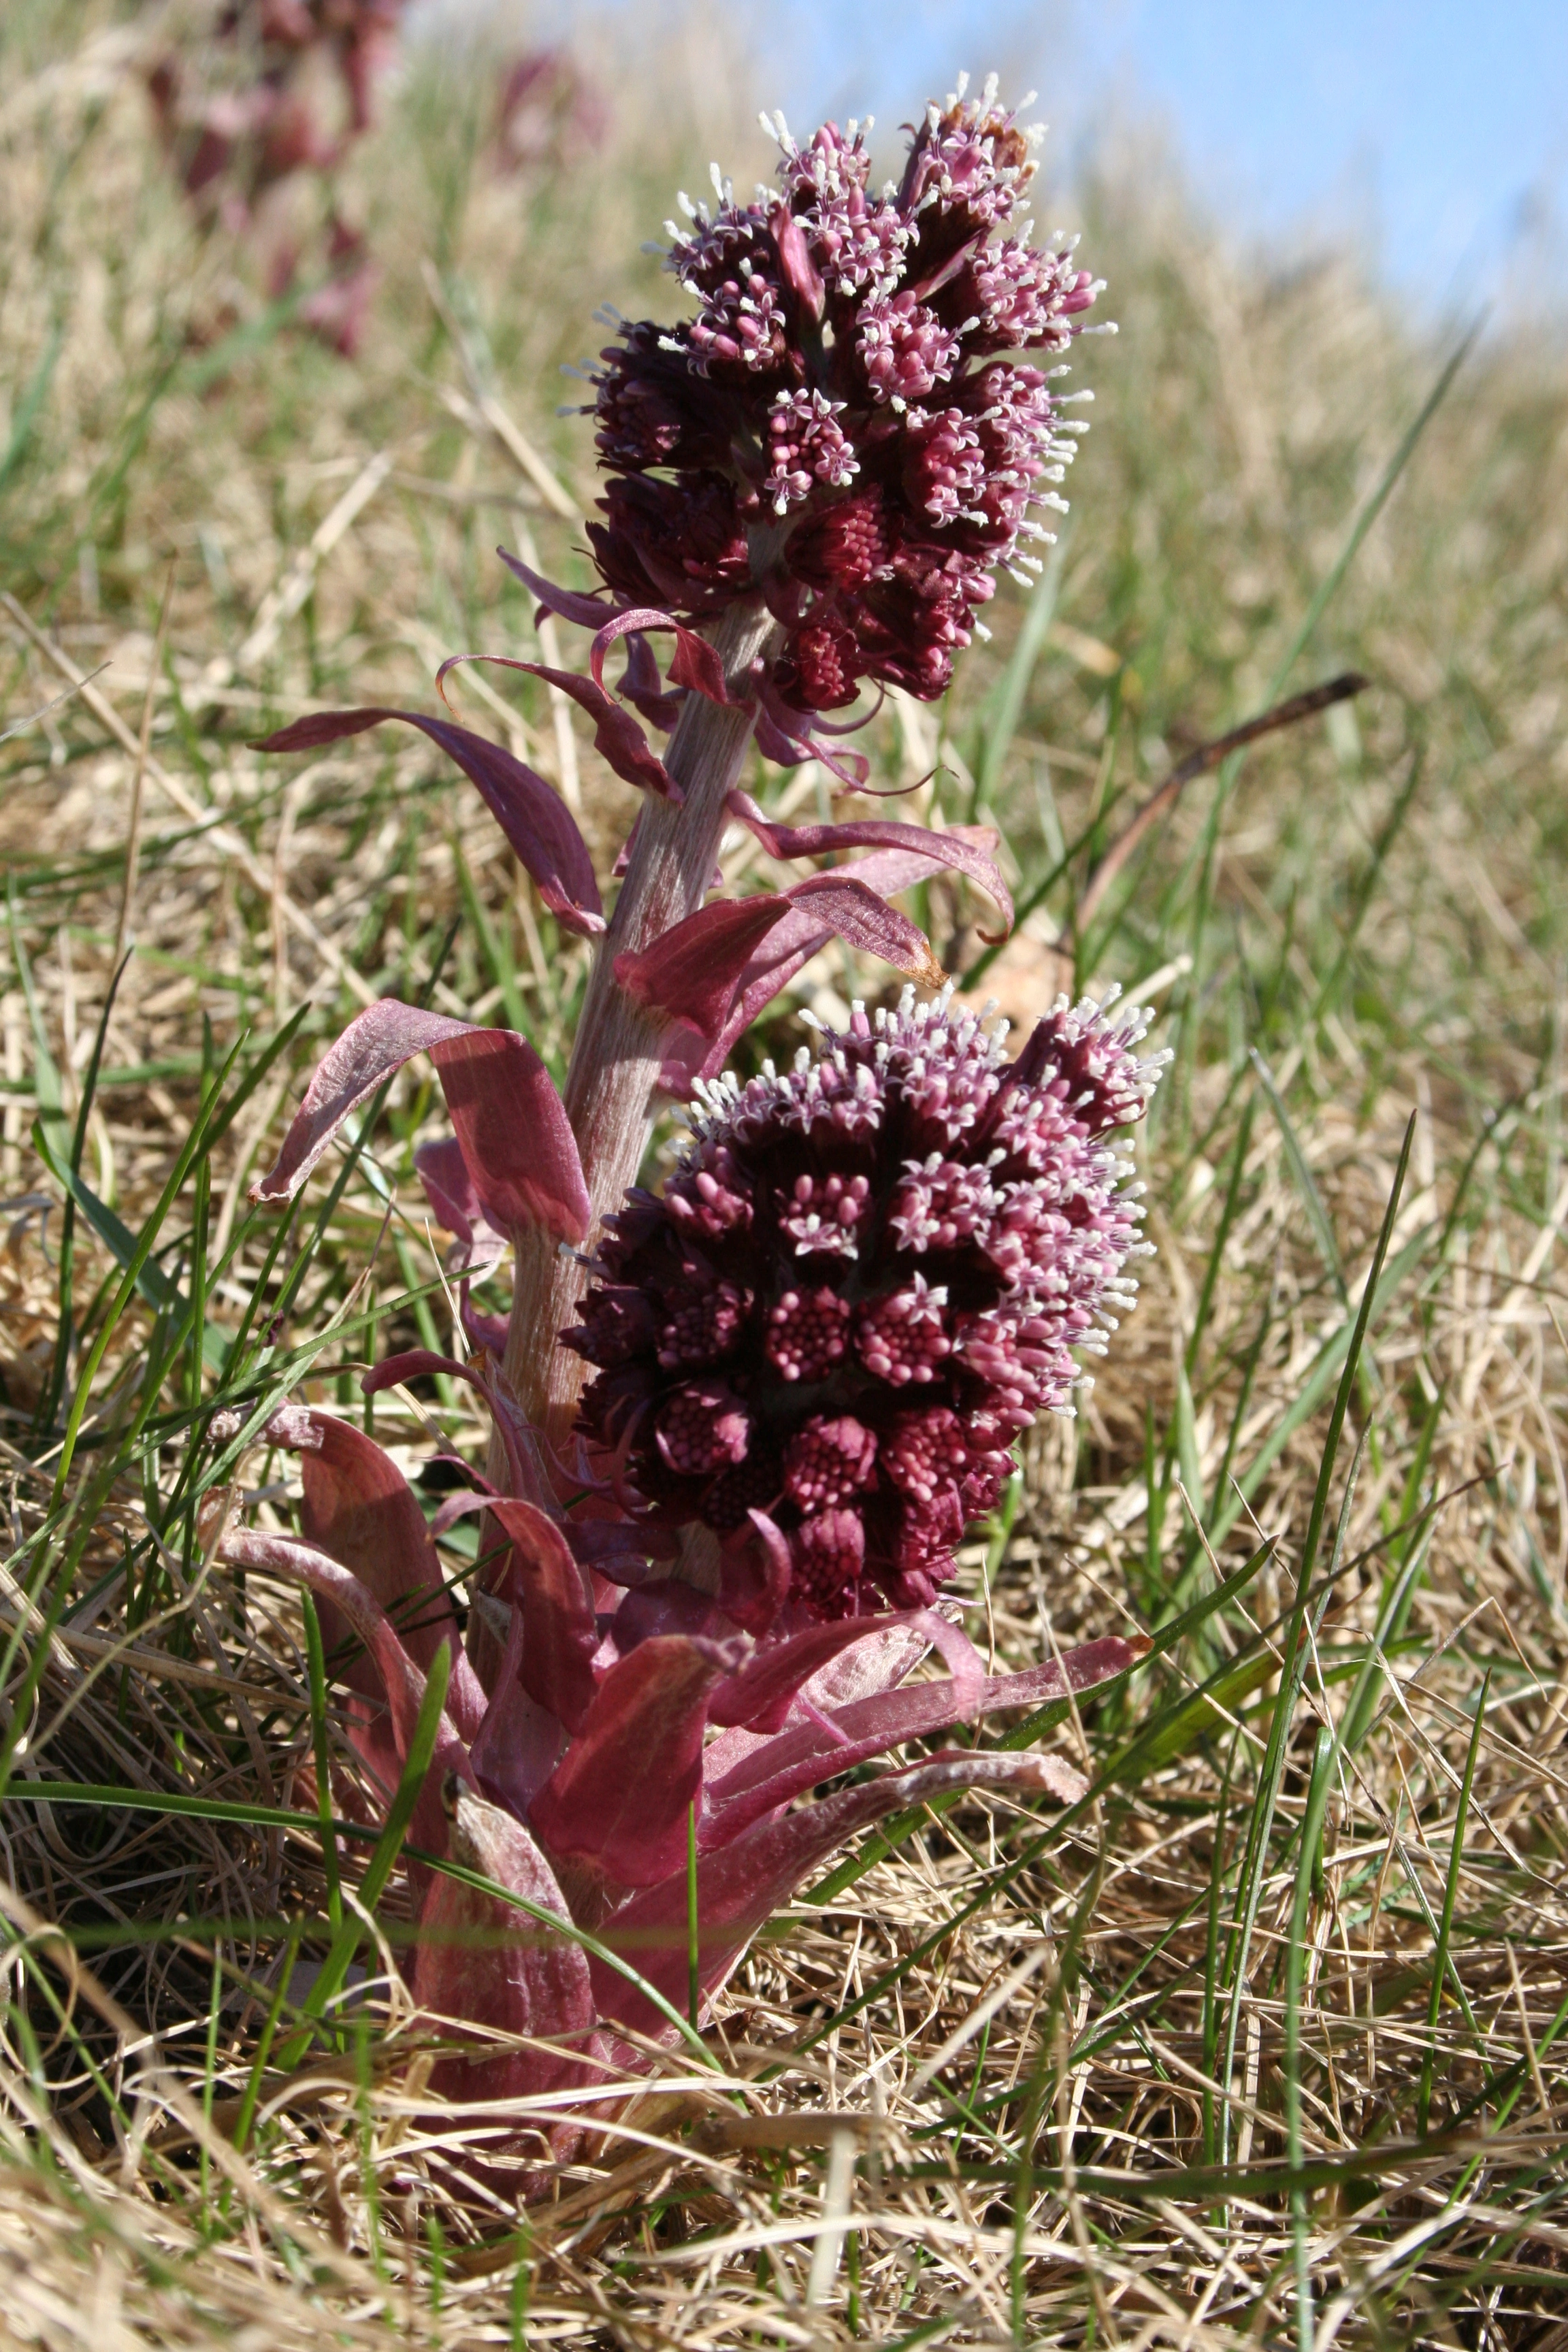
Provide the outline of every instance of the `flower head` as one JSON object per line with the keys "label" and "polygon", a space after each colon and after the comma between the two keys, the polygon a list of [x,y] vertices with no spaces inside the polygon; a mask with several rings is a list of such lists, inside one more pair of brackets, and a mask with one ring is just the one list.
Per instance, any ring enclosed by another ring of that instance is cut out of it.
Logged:
{"label": "flower head", "polygon": [[[1028,509],[1061,506],[1056,488],[1076,447],[1044,372],[997,354],[1064,352],[1100,288],[1074,266],[1071,244],[1035,247],[1025,214],[1035,136],[998,106],[993,84],[931,107],[912,138],[902,182],[875,194],[862,129],[825,124],[803,151],[779,122],[779,187],[741,205],[715,173],[717,208],[688,205],[689,226],[672,229],[668,266],[697,304],[696,316],[668,329],[649,320],[623,325],[595,379],[599,449],[611,480],[591,538],[605,582],[635,604],[657,598],[695,618],[760,589],[787,634],[777,673],[781,691],[805,710],[842,707],[870,677],[930,699],[946,688],[955,649],[968,643],[996,565],[1028,565],[1028,542],[1051,537]],[[695,551],[683,577],[669,551]]]}
{"label": "flower head", "polygon": [[1061,1001],[1010,1063],[1002,1040],[943,997],[920,1005],[908,990],[896,1013],[857,1012],[847,1034],[830,1034],[788,1074],[710,1087],[693,1142],[659,1198],[636,1192],[602,1242],[581,1325],[566,1340],[598,1369],[584,1402],[584,1426],[596,1444],[620,1454],[647,1519],[668,1528],[707,1526],[724,1544],[788,1549],[789,1599],[826,1618],[930,1602],[968,1525],[993,1507],[1010,1467],[1009,1447],[1039,1412],[1067,1410],[1077,1362],[1134,1289],[1121,1268],[1137,1245],[1139,1206],[1112,1133],[1142,1115],[1159,1064],[1136,1056],[1143,1019]]}

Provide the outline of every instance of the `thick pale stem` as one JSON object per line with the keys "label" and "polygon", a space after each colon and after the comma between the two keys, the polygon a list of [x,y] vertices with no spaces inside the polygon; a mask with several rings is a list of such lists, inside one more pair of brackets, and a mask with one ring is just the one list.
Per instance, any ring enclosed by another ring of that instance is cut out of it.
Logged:
{"label": "thick pale stem", "polygon": [[[592,1249],[603,1216],[618,1205],[637,1176],[648,1139],[651,1102],[668,1026],[634,1005],[613,978],[616,957],[638,950],[702,905],[725,824],[725,798],[738,780],[753,727],[750,710],[717,705],[692,692],[671,737],[665,764],[685,795],[679,805],[650,796],[644,803],[630,861],[609,928],[599,943],[577,1032],[564,1094],[593,1203]],[[585,1282],[575,1258],[537,1231],[518,1235],[514,1296],[504,1361],[506,1375],[529,1417],[559,1440],[569,1429],[586,1370],[581,1360],[557,1345],[557,1333],[574,1320]],[[714,636],[731,691],[740,693],[757,656],[767,653],[777,628],[761,604],[731,606]]]}

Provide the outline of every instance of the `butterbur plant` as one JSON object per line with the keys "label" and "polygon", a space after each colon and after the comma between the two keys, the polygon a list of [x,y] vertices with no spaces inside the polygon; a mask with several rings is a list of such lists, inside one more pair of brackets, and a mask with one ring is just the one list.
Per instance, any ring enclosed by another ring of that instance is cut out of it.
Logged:
{"label": "butterbur plant", "polygon": [[[300,305],[301,322],[349,356],[357,346],[375,279],[363,233],[342,216],[331,191],[333,177],[348,152],[374,122],[376,90],[395,51],[405,0],[229,0],[215,12],[206,44],[191,39],[160,56],[147,79],[163,145],[197,214],[252,244],[262,262],[270,295],[282,297],[294,288],[307,245],[320,241],[328,278]],[[309,183],[329,193],[329,215],[319,241],[316,222],[302,222],[296,199]]]}
{"label": "butterbur plant", "polygon": [[[439,2080],[488,2101],[576,2093],[638,2063],[695,1982],[709,2001],[770,1913],[857,1832],[916,1801],[970,1788],[1073,1797],[1079,1776],[1042,1753],[945,1749],[800,1805],[816,1789],[914,1740],[1096,1685],[1134,1664],[1141,1645],[1115,1635],[1018,1673],[988,1677],[957,1622],[955,1551],[998,1502],[1017,1439],[1040,1412],[1068,1411],[1081,1352],[1101,1347],[1131,1295],[1139,1213],[1127,1140],[1158,1075],[1138,1012],[1058,1001],[1009,1057],[1006,1034],[954,1003],[925,937],[894,901],[944,869],[1013,916],[994,832],[872,816],[786,824],[740,785],[751,747],[784,766],[815,758],[851,790],[869,773],[836,719],[868,680],[936,697],[1002,562],[1023,566],[1068,457],[1049,372],[1096,290],[1063,247],[1027,240],[1031,141],[987,89],[927,110],[899,182],[875,194],[863,132],[826,126],[802,150],[784,131],[777,188],[692,215],[668,257],[697,308],[681,324],[625,324],[595,378],[605,520],[589,527],[603,591],[574,594],[507,556],[544,610],[593,632],[586,676],[522,662],[584,709],[609,767],[644,793],[611,910],[572,816],[542,777],[450,718],[376,707],[301,719],[266,747],[310,751],[395,718],[424,730],[479,787],[558,924],[594,941],[592,970],[562,1091],[524,1036],[388,1001],[362,1013],[321,1062],[258,1198],[291,1200],[353,1109],[416,1054],[434,1061],[455,1132],[415,1154],[434,1216],[454,1236],[468,1360],[415,1352],[376,1366],[365,1389],[442,1371],[480,1392],[495,1429],[489,1461],[427,1517],[399,1469],[355,1426],[315,1408],[286,1406],[266,1433],[301,1459],[301,1535],[231,1530],[226,1556],[313,1591],[371,1783],[396,1787],[433,1666],[445,1653],[446,1698],[413,1842],[470,1876],[416,1869],[414,1992],[433,2013],[487,2030]],[[735,1040],[834,938],[916,983],[742,1086],[723,1072]],[[840,860],[774,890],[729,895],[717,860],[733,824],[784,863]],[[659,1192],[637,1184],[660,1096],[691,1105],[692,1139]],[[436,1542],[466,1512],[482,1522],[464,1622],[442,1572]],[[467,1288],[513,1251],[515,1286],[504,1326],[475,1311]],[[577,2147],[578,2124],[551,2127],[558,2158]],[[929,1655],[946,1675],[909,1681]]]}

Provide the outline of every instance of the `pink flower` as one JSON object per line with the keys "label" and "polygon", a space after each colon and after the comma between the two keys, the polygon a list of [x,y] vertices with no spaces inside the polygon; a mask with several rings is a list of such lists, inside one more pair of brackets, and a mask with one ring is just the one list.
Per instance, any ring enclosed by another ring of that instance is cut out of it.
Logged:
{"label": "pink flower", "polygon": [[766,484],[776,514],[809,497],[816,482],[844,488],[859,470],[853,448],[837,420],[844,404],[829,402],[820,392],[780,393],[769,415],[770,465]]}
{"label": "pink flower", "polygon": [[[232,1530],[224,1555],[245,1569],[302,1580],[316,1594],[357,1751],[382,1789],[396,1785],[437,1653],[446,1651],[450,1678],[412,1841],[493,1883],[489,1895],[416,1863],[415,1994],[429,2009],[528,2041],[510,2054],[447,2062],[437,2089],[492,2100],[588,2090],[645,2063],[625,2032],[668,2037],[688,1984],[688,1822],[696,1825],[699,1981],[710,1997],[773,1910],[849,1837],[899,1807],[965,1786],[1077,1797],[1084,1784],[1052,1757],[948,1750],[795,1810],[814,1789],[905,1743],[1125,1672],[1142,1645],[1113,1637],[1025,1673],[988,1680],[950,1616],[932,1608],[967,1527],[996,1502],[1015,1436],[1040,1411],[1065,1407],[1075,1363],[1126,1298],[1139,1212],[1110,1134],[1142,1115],[1158,1064],[1136,1055],[1142,1019],[1059,1003],[1012,1062],[973,1018],[910,993],[893,1015],[861,1016],[788,1075],[706,1087],[694,1144],[659,1197],[634,1192],[601,1242],[579,1328],[564,1337],[596,1366],[575,1446],[563,1451],[521,1413],[476,1318],[468,1364],[417,1351],[378,1366],[366,1391],[437,1371],[475,1385],[493,1413],[502,1480],[448,1496],[431,1525],[398,1468],[352,1423],[287,1407],[264,1434],[302,1456],[301,1537]],[[593,1214],[574,1136],[545,1069],[522,1038],[393,1003],[363,1013],[318,1070],[261,1197],[291,1197],[353,1108],[416,1051],[437,1063],[457,1133],[416,1164],[468,1267],[492,1265],[500,1234],[580,1243]],[[487,1567],[462,1626],[433,1538],[465,1510],[488,1513]],[[581,2140],[582,2105],[549,2127],[550,2149],[565,2160]],[[951,1669],[946,1681],[898,1687],[931,1646]],[[572,1939],[577,1925],[632,1963],[631,1979]],[[778,848],[795,837],[756,817]],[[508,1892],[536,1906],[521,1924]]]}

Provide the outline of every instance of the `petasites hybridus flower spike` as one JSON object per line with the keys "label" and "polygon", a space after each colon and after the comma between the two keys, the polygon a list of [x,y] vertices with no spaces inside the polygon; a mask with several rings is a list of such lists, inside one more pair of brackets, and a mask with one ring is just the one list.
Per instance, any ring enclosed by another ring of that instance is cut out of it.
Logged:
{"label": "petasites hybridus flower spike", "polygon": [[[856,1832],[897,1809],[966,1787],[1073,1796],[1082,1784],[1051,1756],[944,1751],[800,1808],[814,1789],[909,1742],[1126,1672],[1143,1645],[1112,1637],[1019,1675],[986,1679],[945,1595],[960,1538],[995,1503],[1016,1436],[1041,1412],[1066,1410],[1078,1365],[1129,1300],[1139,1215],[1123,1132],[1145,1109],[1157,1064],[1138,1055],[1142,1016],[1060,1002],[1016,1055],[945,993],[854,1020],[792,1070],[739,1087],[721,1075],[741,1033],[829,940],[941,990],[939,960],[896,899],[941,873],[1014,919],[994,832],[862,816],[786,823],[741,786],[750,751],[865,788],[870,767],[819,714],[877,678],[936,694],[1001,562],[1024,563],[1031,506],[1070,456],[1044,373],[1006,355],[1064,350],[1094,291],[1065,250],[1036,251],[1020,232],[1031,142],[987,90],[928,110],[899,185],[873,194],[863,133],[827,127],[784,156],[779,192],[693,217],[671,260],[700,307],[686,327],[627,329],[597,387],[602,454],[612,478],[595,545],[612,598],[564,590],[507,557],[543,607],[594,634],[585,675],[506,656],[577,705],[606,764],[642,795],[623,854],[604,875],[549,780],[447,717],[377,706],[302,717],[264,748],[310,752],[391,719],[419,729],[480,791],[557,927],[586,942],[591,966],[562,1090],[525,1037],[392,1001],[369,1006],[325,1055],[258,1199],[291,1200],[351,1115],[416,1054],[435,1064],[455,1132],[420,1143],[414,1164],[468,1279],[516,1256],[505,1328],[462,1299],[468,1361],[417,1351],[375,1367],[366,1389],[437,1373],[479,1390],[494,1424],[489,1461],[429,1518],[395,1465],[349,1423],[289,1407],[265,1434],[303,1456],[301,1535],[231,1530],[226,1557],[314,1591],[369,1784],[395,1789],[437,1653],[452,1659],[436,1763],[412,1822],[412,1845],[495,1883],[497,1895],[414,1864],[416,1996],[431,2010],[515,2038],[442,2074],[441,2086],[496,2100],[590,2090],[687,1998],[689,1824],[697,1827],[699,1979],[711,1993],[775,1906]],[[657,1089],[697,1102],[694,1141],[661,1195],[635,1191]],[[778,862],[832,858],[831,869],[741,895],[711,895],[734,826]],[[461,1622],[435,1544],[468,1511],[484,1528]],[[572,1941],[576,1927],[627,1956],[638,1983]],[[948,1676],[901,1687],[931,1651]],[[549,2133],[558,2158],[580,2137],[564,2117]]]}
{"label": "petasites hybridus flower spike", "polygon": [[824,1618],[931,1603],[967,1526],[992,1509],[1011,1467],[1009,1447],[1039,1412],[1068,1411],[1078,1352],[1099,1350],[1136,1290],[1123,1265],[1137,1252],[1141,1208],[1118,1130],[1142,1116],[1160,1063],[1136,1055],[1146,1016],[1061,1000],[1009,1062],[1004,1024],[992,1033],[943,995],[922,1005],[908,989],[896,1013],[857,1011],[847,1034],[825,1033],[791,1073],[705,1086],[693,1142],[658,1197],[638,1192],[607,1224],[580,1326],[565,1338],[598,1371],[584,1400],[583,1429],[616,1461],[649,1527],[710,1530],[728,1563],[726,1589],[742,1590],[748,1557],[763,1591]]}
{"label": "petasites hybridus flower spike", "polygon": [[[290,292],[301,270],[303,241],[315,241],[290,199],[314,180],[325,193],[348,152],[373,123],[376,89],[394,56],[405,0],[226,0],[211,26],[211,57],[192,31],[159,58],[147,78],[158,130],[197,214],[215,219],[257,246],[271,296]],[[364,235],[342,217],[333,200],[312,275],[328,268],[328,279],[299,305],[300,321],[349,357],[357,348],[376,276]]]}
{"label": "petasites hybridus flower spike", "polygon": [[1032,244],[1026,201],[1037,135],[998,104],[994,78],[976,100],[961,88],[913,131],[900,182],[875,190],[865,126],[825,124],[802,150],[779,118],[768,123],[782,150],[776,185],[739,205],[715,168],[716,207],[686,205],[687,226],[671,223],[667,265],[698,307],[680,323],[623,322],[595,378],[598,446],[610,480],[589,535],[603,577],[617,598],[700,618],[760,589],[784,633],[772,677],[783,702],[802,714],[848,706],[868,677],[926,699],[942,693],[1002,565],[1030,585],[1037,544],[1053,536],[1037,513],[1064,509],[1058,488],[1082,427],[1062,420],[1053,383],[1066,369],[1018,363],[1023,351],[1059,362],[1100,287],[1075,265],[1071,241]]}

